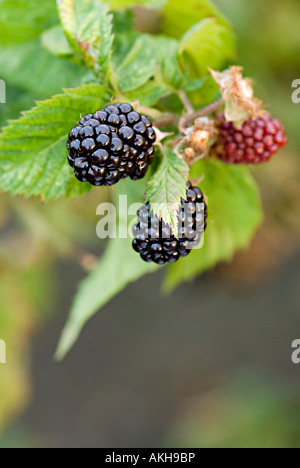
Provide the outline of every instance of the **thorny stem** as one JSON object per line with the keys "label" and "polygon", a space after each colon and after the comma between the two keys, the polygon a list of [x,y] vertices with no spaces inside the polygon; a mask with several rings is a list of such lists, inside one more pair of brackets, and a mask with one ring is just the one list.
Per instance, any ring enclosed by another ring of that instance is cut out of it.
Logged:
{"label": "thorny stem", "polygon": [[194,109],[186,94],[183,90],[179,90],[178,93],[177,92],[179,98],[182,102],[185,108],[189,114],[190,114],[194,113]]}
{"label": "thorny stem", "polygon": [[180,118],[179,117],[178,115],[174,114],[169,114],[165,116],[165,117],[154,122],[154,126],[158,128],[165,127],[173,123],[178,123]]}
{"label": "thorny stem", "polygon": [[190,122],[204,116],[206,116],[216,111],[220,108],[224,101],[223,102],[223,98],[222,98],[207,106],[206,107],[184,117],[184,118],[186,122]]}
{"label": "thorny stem", "polygon": [[187,127],[189,123],[197,119],[198,118],[206,116],[218,110],[224,102],[222,98],[213,103],[195,112],[194,111],[184,116],[180,119],[178,115],[174,114],[168,114],[163,118],[155,122],[154,125],[158,128],[167,126],[173,123],[177,124],[180,120],[180,127]]}

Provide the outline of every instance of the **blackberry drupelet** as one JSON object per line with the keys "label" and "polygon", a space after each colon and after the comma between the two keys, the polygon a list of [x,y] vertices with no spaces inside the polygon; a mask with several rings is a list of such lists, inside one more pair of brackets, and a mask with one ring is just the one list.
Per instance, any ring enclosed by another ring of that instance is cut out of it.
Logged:
{"label": "blackberry drupelet", "polygon": [[279,120],[273,119],[269,113],[259,118],[253,119],[248,119],[239,130],[232,122],[226,121],[225,117],[222,113],[217,119],[217,127],[219,131],[219,138],[212,150],[212,154],[227,163],[242,164],[257,164],[269,161],[271,157],[287,144],[287,138],[283,127]]}
{"label": "blackberry drupelet", "polygon": [[202,236],[206,228],[207,212],[207,207],[204,196],[198,187],[194,187],[188,181],[186,196],[186,200],[181,199],[181,209],[178,216],[178,239],[174,236],[169,226],[166,225],[164,221],[153,214],[149,202],[138,211],[138,223],[134,228],[134,234],[133,247],[135,251],[139,253],[142,259],[147,262],[154,262],[160,265],[167,263],[174,263],[181,257],[187,256],[200,242]]}
{"label": "blackberry drupelet", "polygon": [[97,187],[103,185],[110,186],[127,177],[135,180],[143,178],[154,157],[154,144],[156,140],[156,135],[151,122],[147,117],[136,112],[129,103],[111,105],[92,114],[85,115],[75,127],[70,131],[67,146],[69,152],[68,159],[70,166],[74,168],[77,179],[82,182],[89,182]]}

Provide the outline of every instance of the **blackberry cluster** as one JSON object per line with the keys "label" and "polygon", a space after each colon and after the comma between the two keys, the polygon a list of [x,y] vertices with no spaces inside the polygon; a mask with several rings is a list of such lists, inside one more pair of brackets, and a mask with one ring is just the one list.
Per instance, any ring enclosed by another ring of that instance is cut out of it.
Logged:
{"label": "blackberry cluster", "polygon": [[283,127],[279,120],[273,119],[271,115],[267,114],[260,118],[247,120],[239,130],[233,123],[226,121],[225,117],[222,113],[217,119],[217,125],[219,132],[219,138],[213,149],[213,154],[226,163],[243,164],[257,164],[269,161],[271,157],[287,144],[287,138]]}
{"label": "blackberry cluster", "polygon": [[147,262],[154,262],[160,265],[167,263],[174,263],[181,257],[185,257],[200,243],[201,237],[206,229],[207,211],[207,206],[205,202],[204,196],[199,188],[193,187],[190,181],[187,185],[186,200],[181,199],[181,210],[178,217],[179,234],[177,239],[164,221],[153,214],[149,202],[138,211],[138,223],[134,228],[134,234],[133,247],[135,251],[139,253],[142,259]]}
{"label": "blackberry cluster", "polygon": [[67,146],[69,152],[68,159],[70,166],[74,168],[77,179],[82,182],[89,182],[93,185],[98,186],[104,185],[109,186],[116,184],[119,180],[128,177],[134,180],[143,178],[154,157],[154,144],[156,140],[156,135],[151,122],[147,117],[136,112],[129,103],[111,105],[92,114],[85,115],[75,127],[70,131]]}

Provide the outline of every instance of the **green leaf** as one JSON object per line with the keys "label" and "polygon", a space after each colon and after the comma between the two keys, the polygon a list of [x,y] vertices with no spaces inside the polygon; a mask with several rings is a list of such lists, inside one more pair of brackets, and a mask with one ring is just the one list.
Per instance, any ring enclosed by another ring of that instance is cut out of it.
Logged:
{"label": "green leaf", "polygon": [[102,3],[98,0],[60,0],[58,6],[60,17],[64,32],[75,52],[82,56],[85,62],[98,73],[107,73],[109,66],[113,39],[112,30],[112,17],[108,12],[108,6]]}
{"label": "green leaf", "polygon": [[142,106],[153,107],[157,102],[160,98],[168,94],[172,91],[169,87],[162,85],[155,81],[149,81],[143,85],[131,91],[127,91],[124,95],[124,99],[128,100],[129,102],[133,102],[137,100]]}
{"label": "green leaf", "polygon": [[[150,107],[154,106],[160,98],[174,92],[174,88],[180,87],[183,81],[183,77],[181,73],[177,58],[178,50],[178,41],[171,39],[158,36],[141,35],[135,34],[127,36],[123,34],[115,38],[115,46],[118,50],[114,54],[114,62],[116,66],[115,74],[126,99],[130,101],[138,100],[143,106]],[[152,62],[145,60],[143,49],[147,43]],[[141,74],[137,76],[135,68],[141,68]],[[138,53],[134,59],[133,57],[138,49]]]}
{"label": "green leaf", "polygon": [[235,40],[232,31],[223,25],[218,23],[215,18],[210,18],[201,21],[193,26],[183,37],[180,42],[180,47],[179,52],[183,63],[190,63],[194,72],[195,76],[203,76],[207,75],[207,68],[220,69],[229,61],[233,59],[235,55]]}
{"label": "green leaf", "polygon": [[0,60],[1,78],[7,81],[7,85],[18,86],[27,90],[34,91],[37,97],[42,98],[58,92],[63,87],[79,86],[82,70],[74,65],[65,63],[61,60],[53,57],[45,50],[41,49],[40,35],[46,30],[57,24],[58,18],[55,0],[46,0],[42,2],[38,0],[1,0],[0,5]]}
{"label": "green leaf", "polygon": [[151,79],[155,79],[156,84],[165,88],[169,88],[169,92],[180,87],[183,81],[183,78],[177,58],[179,45],[176,40],[160,36],[153,36],[146,34],[135,34],[135,35],[123,40],[122,51],[118,50],[113,56],[115,75],[119,88],[125,93],[141,87]]}
{"label": "green leaf", "polygon": [[170,37],[181,38],[183,34],[187,31],[196,23],[206,18],[216,18],[220,24],[228,28],[230,27],[228,21],[224,18],[216,7],[208,0],[168,0],[167,4],[162,13],[163,18],[162,29],[163,33]]}
{"label": "green leaf", "polygon": [[190,101],[196,109],[204,107],[210,104],[221,97],[219,85],[214,80],[211,75],[202,78],[194,81],[187,80],[183,87],[186,91]]}
{"label": "green leaf", "polygon": [[169,268],[164,287],[165,291],[170,291],[183,281],[192,279],[200,273],[215,266],[218,262],[230,260],[237,250],[246,248],[262,220],[261,203],[258,188],[250,174],[248,168],[231,165],[227,165],[215,160],[201,160],[192,166],[191,178],[204,177],[201,187],[208,199],[208,226],[205,234],[204,247],[198,250],[193,250],[190,255]]}
{"label": "green leaf", "polygon": [[42,49],[39,38],[34,40],[20,44],[16,44],[8,45],[4,47],[0,46],[0,60],[1,78],[5,80],[9,85],[19,87],[34,92],[35,96],[40,98],[49,97],[49,95],[59,93],[63,87],[74,87],[79,86],[82,77],[85,72],[84,68],[50,55],[47,51]]}
{"label": "green leaf", "polygon": [[116,75],[120,89],[124,92],[138,88],[146,83],[150,78],[154,76],[157,68],[157,55],[149,35],[139,35],[130,50],[121,63],[119,63],[119,54],[115,59],[115,65]]}
{"label": "green leaf", "polygon": [[[88,320],[94,316],[98,311],[129,284],[135,281],[144,275],[155,271],[159,267],[154,264],[148,264],[141,260],[140,256],[132,250],[132,238],[125,239],[110,239],[104,254],[100,259],[97,267],[82,283],[78,291],[67,323],[63,331],[56,353],[57,359],[62,359],[68,352],[76,341],[82,329]],[[127,204],[129,208],[134,203],[139,203],[145,190],[145,180],[137,181],[125,180],[124,186],[119,184],[114,191],[114,196],[116,209],[118,210],[118,195],[127,195]],[[127,228],[128,224],[124,216],[124,212],[121,212],[118,224],[122,226],[122,230]]]}
{"label": "green leaf", "polygon": [[77,20],[75,10],[75,5],[74,0],[58,0],[57,5],[59,16],[63,30],[68,40],[73,48],[77,48],[76,34]]}
{"label": "green leaf", "polygon": [[39,0],[2,0],[0,3],[0,40],[1,46],[13,43],[19,43],[36,38],[46,29],[50,27],[57,22],[57,14],[56,5],[54,0],[43,0],[42,2]]}
{"label": "green leaf", "polygon": [[163,153],[162,159],[156,172],[151,179],[148,185],[146,195],[146,202],[150,203],[154,214],[162,218],[165,222],[171,226],[176,238],[178,234],[178,211],[181,201],[181,199],[186,197],[186,184],[188,180],[189,172],[189,168],[185,161],[177,156],[172,150],[167,151],[165,150]]}
{"label": "green leaf", "polygon": [[0,110],[0,127],[1,127],[7,124],[7,120],[16,118],[23,110],[32,108],[34,104],[35,97],[33,93],[26,92],[25,94],[23,89],[12,87],[14,86],[9,86],[6,90],[6,97],[7,105],[1,105]]}
{"label": "green leaf", "polygon": [[[82,282],[77,294],[67,323],[63,331],[56,353],[57,359],[62,359],[68,352],[76,341],[82,329],[88,320],[99,310],[130,283],[135,281],[144,275],[155,271],[159,267],[154,264],[148,264],[141,260],[140,256],[132,249],[132,239],[111,239],[95,270]],[[127,203],[128,207],[135,203],[139,203],[145,190],[146,182],[148,176],[146,175],[145,179],[138,181],[127,180],[117,186],[114,192],[114,196],[116,209],[118,209],[118,195],[127,195]],[[128,224],[123,211],[119,213],[121,219],[117,222],[122,226],[122,230],[127,229]]]}
{"label": "green leaf", "polygon": [[9,126],[4,128],[0,136],[0,162],[1,166],[0,181],[0,188],[5,191],[10,191],[13,195],[22,194],[26,196],[39,195],[46,200],[58,197],[66,192],[72,173],[66,159],[67,154],[66,143],[68,131],[78,122],[80,115],[95,111],[103,106],[105,97],[105,88],[99,85],[85,85],[81,88],[65,90],[64,94],[58,95],[47,101],[38,102],[36,107],[29,111],[25,112],[19,120],[11,122]]}
{"label": "green leaf", "polygon": [[66,58],[72,57],[74,53],[60,25],[56,25],[43,32],[41,36],[41,43],[43,48],[53,55],[61,57]]}
{"label": "green leaf", "polygon": [[83,281],[75,298],[70,317],[64,329],[57,349],[56,356],[57,359],[63,359],[68,352],[77,340],[82,329],[89,319],[102,307],[125,288],[129,284],[135,281],[145,274],[155,271],[158,265],[150,265],[142,261],[139,255],[134,252],[132,248],[130,239],[112,239],[110,242],[96,269]]}
{"label": "green leaf", "polygon": [[177,40],[169,38],[162,36],[152,36],[153,43],[153,47],[156,51],[158,58],[159,65],[156,76],[158,81],[165,83],[175,89],[180,89],[183,85],[183,75],[181,71],[178,58],[179,58],[179,43]]}
{"label": "green leaf", "polygon": [[69,179],[69,180],[68,184],[66,188],[65,195],[66,198],[69,198],[77,196],[82,196],[82,195],[91,191],[93,187],[91,184],[83,183],[78,183],[78,181],[75,176],[74,176]]}
{"label": "green leaf", "polygon": [[134,13],[130,10],[122,10],[118,11],[114,11],[112,25],[113,23],[113,57],[117,64],[121,62],[127,54],[132,46],[135,40],[139,34],[135,32]]}

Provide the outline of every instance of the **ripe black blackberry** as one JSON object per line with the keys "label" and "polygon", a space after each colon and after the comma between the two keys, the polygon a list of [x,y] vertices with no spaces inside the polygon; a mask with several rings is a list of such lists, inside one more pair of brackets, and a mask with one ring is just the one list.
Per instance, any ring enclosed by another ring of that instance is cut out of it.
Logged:
{"label": "ripe black blackberry", "polygon": [[233,123],[226,121],[224,114],[217,117],[217,127],[219,131],[219,138],[212,150],[213,154],[226,163],[243,164],[257,164],[269,161],[271,157],[287,144],[287,138],[283,127],[279,120],[273,119],[269,113],[259,118],[253,119],[248,119],[239,130]]}
{"label": "ripe black blackberry", "polygon": [[89,182],[97,187],[103,185],[110,186],[127,177],[135,180],[143,178],[154,157],[154,144],[156,140],[156,135],[151,122],[147,117],[136,112],[129,103],[111,105],[92,114],[86,114],[70,132],[67,147],[69,151],[68,162],[75,171],[75,175],[80,182]]}
{"label": "ripe black blackberry", "polygon": [[174,236],[169,226],[166,225],[164,221],[153,215],[149,202],[138,211],[138,223],[134,228],[134,234],[133,247],[135,251],[139,253],[142,259],[147,262],[154,262],[160,265],[167,263],[174,263],[181,257],[185,257],[200,243],[201,237],[206,229],[207,211],[207,207],[204,196],[198,187],[193,187],[189,181],[187,185],[186,200],[181,199],[181,210],[178,216],[178,239]]}

